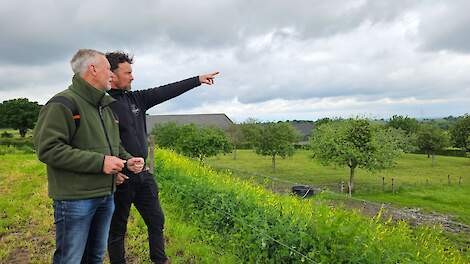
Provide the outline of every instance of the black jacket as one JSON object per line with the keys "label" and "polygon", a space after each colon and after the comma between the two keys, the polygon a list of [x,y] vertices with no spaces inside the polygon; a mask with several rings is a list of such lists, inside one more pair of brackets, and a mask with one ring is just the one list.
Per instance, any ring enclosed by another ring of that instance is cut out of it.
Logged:
{"label": "black jacket", "polygon": [[113,103],[110,106],[116,115],[119,122],[120,137],[123,147],[133,156],[147,158],[147,138],[146,115],[147,110],[154,106],[179,95],[200,85],[199,77],[194,77],[188,79],[158,87],[145,90],[135,91],[129,91],[118,89],[112,89],[107,92],[118,101]]}

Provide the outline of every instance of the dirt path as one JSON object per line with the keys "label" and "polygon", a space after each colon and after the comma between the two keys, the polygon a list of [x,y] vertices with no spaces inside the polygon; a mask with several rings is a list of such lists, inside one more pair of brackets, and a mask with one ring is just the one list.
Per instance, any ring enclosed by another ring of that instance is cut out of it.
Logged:
{"label": "dirt path", "polygon": [[[446,231],[454,233],[467,233],[470,237],[470,228],[469,226],[455,220],[453,216],[431,212],[424,212],[419,208],[397,208],[385,203],[377,203],[363,200],[353,199],[348,199],[339,203],[342,204],[347,208],[358,210],[365,215],[372,217],[376,216],[379,211],[383,208],[382,217],[384,219],[388,219],[391,217],[394,221],[403,220],[413,226],[424,225],[441,225],[444,229]],[[332,201],[331,205],[337,205],[338,203]]]}

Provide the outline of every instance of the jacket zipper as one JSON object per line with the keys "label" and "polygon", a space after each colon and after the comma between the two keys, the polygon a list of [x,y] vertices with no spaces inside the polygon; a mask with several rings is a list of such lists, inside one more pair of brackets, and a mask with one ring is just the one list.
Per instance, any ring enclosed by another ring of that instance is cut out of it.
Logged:
{"label": "jacket zipper", "polygon": [[[99,104],[98,110],[100,118],[100,119],[104,132],[108,145],[110,152],[111,157],[113,154],[112,148],[107,131],[103,118],[103,114],[102,111],[103,107],[100,105]],[[114,189],[115,174],[112,174],[111,189],[111,194],[113,193]]]}

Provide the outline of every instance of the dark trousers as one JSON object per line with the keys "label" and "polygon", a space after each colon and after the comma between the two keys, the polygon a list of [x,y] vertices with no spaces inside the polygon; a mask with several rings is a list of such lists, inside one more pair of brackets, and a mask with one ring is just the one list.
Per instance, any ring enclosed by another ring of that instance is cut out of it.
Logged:
{"label": "dark trousers", "polygon": [[155,263],[162,263],[167,259],[164,249],[164,238],[163,234],[164,222],[164,216],[160,204],[158,196],[158,189],[153,175],[147,172],[141,172],[143,173],[130,175],[130,179],[119,185],[114,195],[115,209],[112,219],[109,233],[108,246],[109,257],[111,263],[126,263],[125,258],[125,253],[124,240],[127,228],[127,223],[132,202],[142,217],[148,229],[148,237],[150,252],[150,259]]}

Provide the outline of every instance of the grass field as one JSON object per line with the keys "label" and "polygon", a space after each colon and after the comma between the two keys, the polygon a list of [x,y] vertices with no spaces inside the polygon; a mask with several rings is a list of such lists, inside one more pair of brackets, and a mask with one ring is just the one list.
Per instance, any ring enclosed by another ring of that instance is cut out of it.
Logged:
{"label": "grass field", "polygon": [[[47,184],[45,166],[37,161],[34,154],[7,154],[0,157],[0,263],[49,263],[54,249],[54,230],[51,201],[47,196]],[[188,214],[187,210],[183,209],[183,205],[175,202],[179,199],[188,199],[188,196],[172,192],[165,193],[174,177],[177,170],[183,170],[178,167],[180,163],[168,164],[176,168],[170,168],[161,192],[162,204],[166,214],[166,227],[167,253],[172,259],[172,263],[241,263],[237,255],[226,247],[222,247],[212,241],[224,242],[226,238],[226,233],[218,233],[211,229],[205,229],[206,225],[210,226],[213,222],[204,222],[196,223],[187,219],[194,214]],[[397,232],[405,232],[410,238],[414,236],[405,225],[387,227],[382,224],[371,221],[358,228],[362,220],[353,214],[334,212],[327,209],[323,217],[332,218],[328,221],[319,221],[320,225],[335,223],[330,231],[337,235],[325,236],[336,243],[344,243],[340,236],[346,234],[366,231],[364,239],[372,235],[379,235],[376,239],[388,239],[386,243],[396,244],[394,239],[380,238],[381,230],[389,232],[396,229]],[[127,249],[130,263],[150,263],[147,254],[146,229],[143,221],[133,208],[129,223]],[[430,233],[422,233],[423,237],[417,237],[412,239],[433,239],[429,243],[445,243]],[[303,208],[303,205],[286,196],[277,198],[265,193],[273,204],[274,199],[288,200]],[[191,176],[186,172],[179,172],[180,178],[190,177],[195,184],[204,178]],[[218,185],[220,180],[212,181],[212,188],[230,189],[232,185]],[[188,162],[178,158],[193,173],[197,173]],[[355,228],[347,227],[348,221],[359,221]],[[248,194],[242,193],[231,196],[246,199]],[[379,246],[373,239],[364,244]],[[225,204],[236,208],[240,205],[236,202]],[[207,213],[200,213],[201,220],[205,219]],[[425,250],[418,243],[412,245]],[[370,229],[364,229],[367,225],[373,225]],[[387,248],[378,247],[383,251]],[[204,169],[197,170],[206,173]],[[324,228],[317,229],[326,232]],[[255,244],[251,246],[258,250]],[[237,240],[238,245],[242,240]],[[216,201],[212,197],[211,202]],[[433,256],[440,258],[438,254]],[[265,217],[259,216],[261,220]]]}
{"label": "grass field", "polygon": [[[45,172],[45,165],[39,162],[33,154],[0,155],[0,263],[50,263],[54,247],[54,228],[53,211],[51,199],[47,195],[47,178]],[[178,214],[179,210],[173,210],[170,203],[166,203],[163,199],[162,204],[165,211],[166,225],[167,254],[171,257],[173,263],[216,263],[220,261],[227,263],[237,263],[237,258],[228,252],[219,252],[205,243],[200,236],[201,229],[180,220],[182,216]],[[130,218],[128,229],[127,250],[129,258],[129,263],[150,263],[148,256],[147,232],[143,220],[133,207]]]}
{"label": "grass field", "polygon": [[[470,168],[470,158],[437,156],[435,166],[431,167],[431,161],[426,155],[412,154],[405,154],[402,158],[398,159],[396,167],[379,172],[373,173],[360,169],[356,171],[355,182],[355,197],[378,202],[387,202],[401,206],[417,207],[426,210],[455,215],[456,219],[470,225]],[[274,184],[276,189],[286,190],[295,183],[309,184],[315,186],[325,186],[333,190],[339,190],[340,182],[347,182],[349,175],[348,168],[321,165],[318,161],[312,159],[310,153],[305,150],[297,151],[294,156],[286,159],[277,159],[276,173],[272,173],[270,157],[257,156],[252,150],[238,150],[237,160],[233,160],[232,155],[221,155],[208,159],[207,163],[217,169],[229,169],[234,174],[242,178],[251,178],[268,186]],[[392,193],[391,181],[393,177],[396,193]],[[385,177],[385,186],[382,185],[382,177]],[[448,175],[450,175],[450,185],[448,185]]]}

